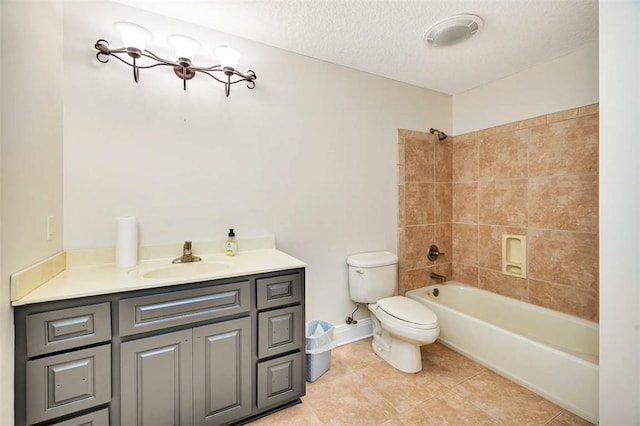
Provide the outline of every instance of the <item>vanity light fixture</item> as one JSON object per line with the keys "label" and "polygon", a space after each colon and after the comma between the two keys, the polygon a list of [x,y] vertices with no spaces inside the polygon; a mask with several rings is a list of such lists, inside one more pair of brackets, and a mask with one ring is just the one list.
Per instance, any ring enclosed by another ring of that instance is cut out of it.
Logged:
{"label": "vanity light fixture", "polygon": [[145,48],[148,41],[152,39],[152,33],[140,25],[128,22],[116,22],[113,27],[122,35],[124,47],[111,49],[108,42],[103,39],[98,39],[94,47],[98,50],[96,57],[99,62],[106,63],[113,57],[133,68],[134,82],[139,82],[139,70],[163,66],[168,66],[172,68],[177,77],[183,81],[183,87],[186,91],[186,81],[194,78],[197,73],[204,73],[225,86],[225,95],[229,97],[230,85],[246,81],[248,89],[254,89],[257,76],[254,71],[248,70],[245,74],[237,70],[237,65],[242,53],[230,47],[224,46],[219,47],[214,51],[221,64],[208,67],[195,66],[192,62],[201,45],[196,39],[183,35],[172,35],[168,41],[175,51],[177,60],[173,61],[162,58]]}

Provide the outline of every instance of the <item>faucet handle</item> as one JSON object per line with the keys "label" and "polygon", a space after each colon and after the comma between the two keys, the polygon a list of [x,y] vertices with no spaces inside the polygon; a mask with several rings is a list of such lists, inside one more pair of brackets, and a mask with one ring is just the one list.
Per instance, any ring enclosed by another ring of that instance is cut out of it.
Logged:
{"label": "faucet handle", "polygon": [[444,252],[440,252],[437,246],[435,245],[431,245],[428,251],[428,259],[432,261],[435,261],[438,257],[438,256],[446,254]]}

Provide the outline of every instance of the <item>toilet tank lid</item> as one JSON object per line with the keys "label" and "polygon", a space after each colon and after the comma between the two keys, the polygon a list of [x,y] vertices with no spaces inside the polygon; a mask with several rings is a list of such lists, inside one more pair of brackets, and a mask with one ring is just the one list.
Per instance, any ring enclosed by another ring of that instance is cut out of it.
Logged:
{"label": "toilet tank lid", "polygon": [[370,252],[354,254],[347,257],[347,263],[349,266],[362,267],[378,267],[396,264],[398,263],[398,257],[393,253],[386,251],[378,251],[376,252]]}

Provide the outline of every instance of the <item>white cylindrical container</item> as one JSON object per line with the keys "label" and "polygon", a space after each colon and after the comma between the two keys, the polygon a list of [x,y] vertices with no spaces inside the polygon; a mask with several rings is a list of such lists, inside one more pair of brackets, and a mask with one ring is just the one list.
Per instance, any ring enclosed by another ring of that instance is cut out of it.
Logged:
{"label": "white cylindrical container", "polygon": [[116,266],[119,268],[126,268],[134,266],[137,264],[138,256],[138,222],[136,216],[119,216],[117,220],[116,251]]}

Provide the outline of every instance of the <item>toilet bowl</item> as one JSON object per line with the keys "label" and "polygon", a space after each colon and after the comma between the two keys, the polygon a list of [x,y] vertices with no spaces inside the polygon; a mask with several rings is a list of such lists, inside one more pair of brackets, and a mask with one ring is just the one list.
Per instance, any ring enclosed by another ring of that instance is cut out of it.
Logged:
{"label": "toilet bowl", "polygon": [[394,367],[403,372],[414,373],[422,370],[420,346],[434,342],[439,337],[439,328],[437,316],[426,306],[406,297],[395,295],[397,290],[397,256],[389,252],[371,252],[352,255],[347,258],[349,269],[349,286],[351,299],[360,303],[367,303],[373,324],[373,336],[372,347],[375,353]]}
{"label": "toilet bowl", "polygon": [[423,310],[424,305],[411,303],[416,301],[402,296],[393,296],[368,305],[368,307],[372,314],[373,328],[373,338],[372,347],[375,353],[385,360],[391,365],[401,371],[409,373],[415,373],[422,370],[422,363],[420,346],[432,343],[439,337],[439,327],[436,315],[430,309]]}

